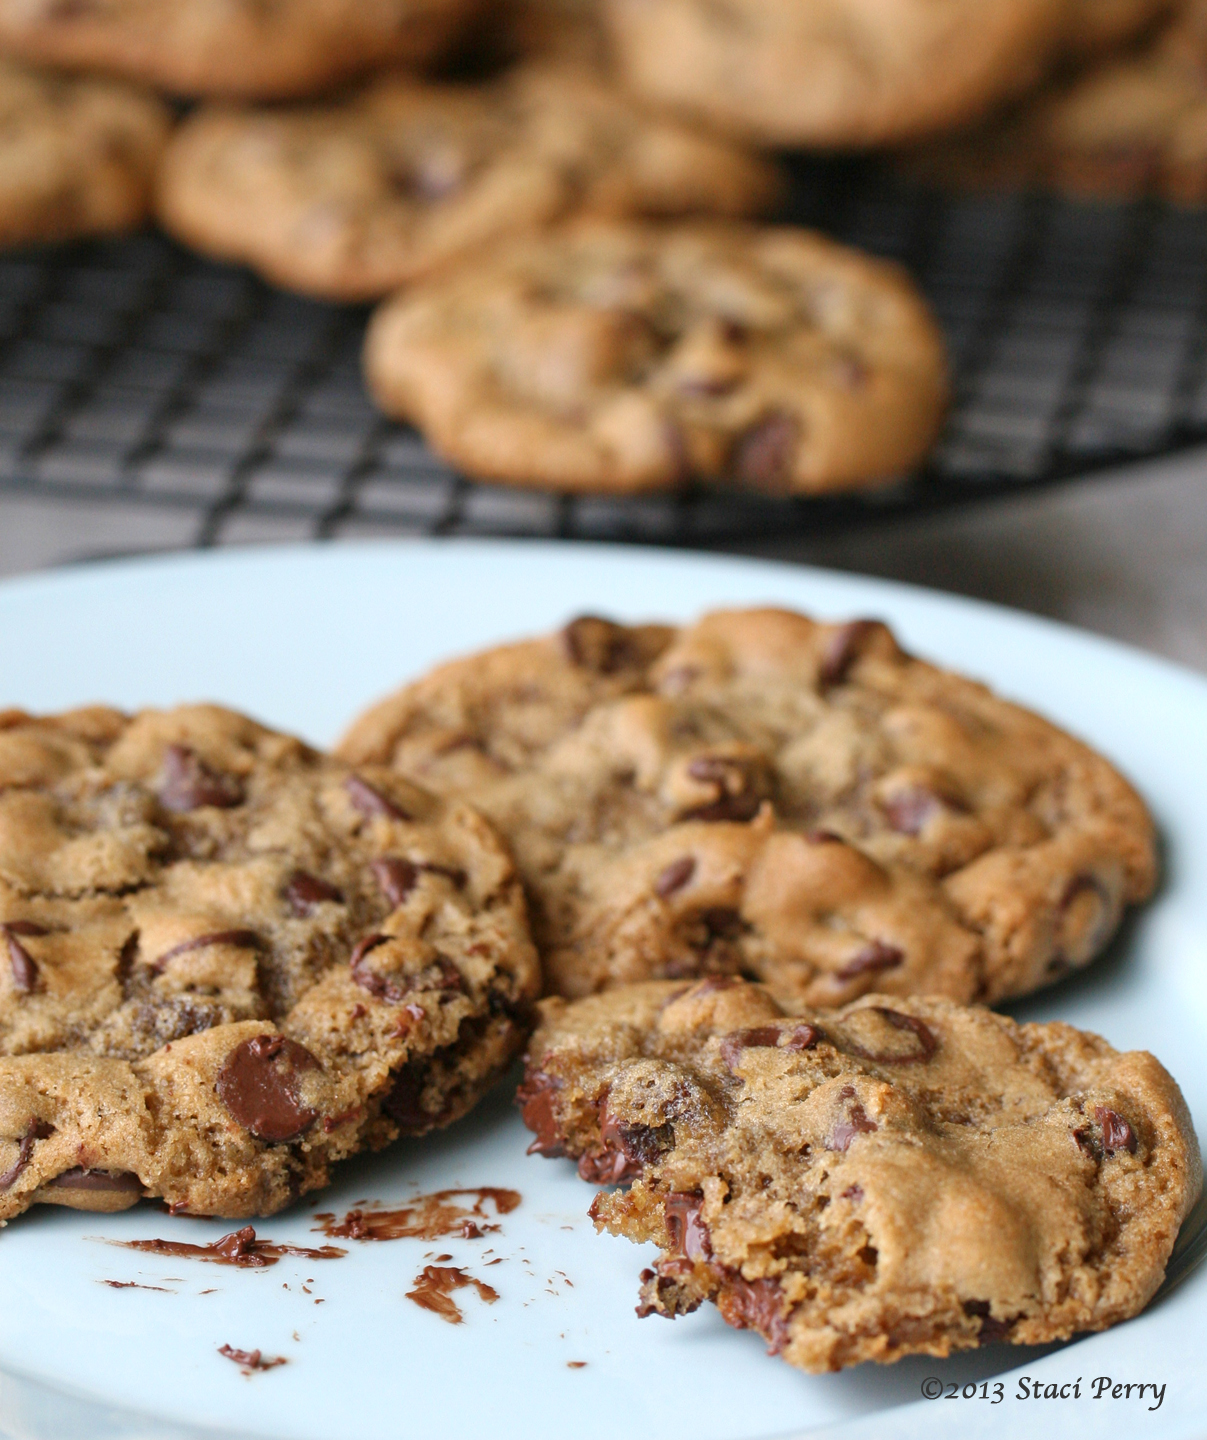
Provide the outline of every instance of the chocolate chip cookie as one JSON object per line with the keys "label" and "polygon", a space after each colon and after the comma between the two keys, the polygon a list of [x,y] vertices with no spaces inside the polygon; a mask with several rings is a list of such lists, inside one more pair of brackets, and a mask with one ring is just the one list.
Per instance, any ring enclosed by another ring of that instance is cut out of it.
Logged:
{"label": "chocolate chip cookie", "polygon": [[704,119],[733,134],[772,146],[857,147],[899,142],[970,121],[1036,80],[1062,46],[1069,15],[1068,0],[830,0],[606,0],[605,11],[620,70],[638,95]]}
{"label": "chocolate chip cookie", "polygon": [[669,225],[592,223],[517,240],[503,250],[388,302],[374,317],[366,342],[366,374],[375,397],[387,413],[412,421],[446,459],[476,478],[569,491],[629,493],[669,489],[697,479],[778,494],[848,491],[908,470],[927,453],[939,430],[948,396],[942,339],[923,300],[903,271],[800,229],[694,222]]}
{"label": "chocolate chip cookie", "polygon": [[136,80],[177,95],[270,98],[313,95],[358,75],[388,65],[421,65],[442,55],[477,15],[479,0],[0,0],[0,53],[66,70],[106,73]]}
{"label": "chocolate chip cookie", "polygon": [[584,1180],[628,1187],[599,1194],[591,1209],[598,1228],[661,1248],[659,1260],[642,1275],[640,1314],[676,1317],[712,1299],[729,1325],[756,1330],[787,1362],[814,1373],[920,1353],[938,1357],[995,1341],[1035,1345],[1107,1328],[1140,1312],[1161,1283],[1178,1231],[1202,1189],[1201,1159],[1190,1117],[1176,1083],[1148,1052],[1119,1053],[1098,1037],[1062,1024],[1026,1024],[943,1000],[870,996],[837,1011],[783,1010],[760,986],[718,978],[687,987],[656,981],[576,1002],[545,1000],[519,1101],[535,1140],[529,1153],[576,1158]]}
{"label": "chocolate chip cookie", "polygon": [[584,616],[559,633],[444,665],[364,714],[341,743],[349,762],[385,764],[441,794],[472,797],[508,840],[528,888],[548,989],[571,998],[636,980],[739,974],[763,980],[779,995],[813,1005],[839,1005],[870,991],[994,1002],[1033,991],[1091,961],[1114,933],[1125,906],[1148,897],[1155,881],[1154,830],[1141,799],[1105,759],[1044,720],[971,681],[903,653],[886,626],[869,620],[827,625],[784,610],[716,612],[685,628],[619,625]]}
{"label": "chocolate chip cookie", "polygon": [[429,795],[393,773],[342,765],[228,710],[199,706],[130,716],[99,708],[39,719],[8,711],[0,726],[0,1221],[40,1202],[103,1210],[126,1208],[142,1195],[161,1196],[177,1211],[238,1217],[271,1213],[326,1182],[334,1160],[448,1123],[469,1109],[519,1050],[539,978],[518,877],[495,833],[469,806]]}
{"label": "chocolate chip cookie", "polygon": [[116,233],[140,226],[149,214],[155,171],[167,139],[170,121],[167,110],[156,99],[124,85],[99,80],[63,78],[0,59],[0,246]]}
{"label": "chocolate chip cookie", "polygon": [[779,172],[771,162],[681,123],[651,115],[589,69],[569,63],[524,67],[491,86],[424,85],[393,76],[341,105],[303,110],[202,110],[182,126],[165,160],[160,191],[160,218],[168,231],[203,253],[251,264],[278,285],[334,299],[374,299],[499,240],[570,215],[757,214],[771,206],[779,191]]}
{"label": "chocolate chip cookie", "polygon": [[1080,196],[1125,199],[1158,196],[1186,205],[1207,204],[1207,34],[1202,26],[1183,16],[1140,51],[1087,67],[979,129],[917,148],[902,157],[903,170],[911,179],[940,188],[971,191],[1034,188]]}
{"label": "chocolate chip cookie", "polygon": [[[1068,30],[1068,46],[1073,55],[1105,54],[1130,42],[1169,13],[1176,6],[1169,0],[1071,0]],[[1178,10],[1186,9],[1186,0],[1179,0]]]}

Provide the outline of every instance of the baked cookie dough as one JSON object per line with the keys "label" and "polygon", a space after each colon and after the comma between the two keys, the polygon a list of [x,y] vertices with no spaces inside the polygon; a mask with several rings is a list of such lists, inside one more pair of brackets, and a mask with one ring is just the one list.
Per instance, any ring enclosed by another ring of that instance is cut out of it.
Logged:
{"label": "baked cookie dough", "polygon": [[106,73],[131,79],[180,95],[273,98],[311,95],[361,74],[388,65],[419,65],[432,61],[448,49],[478,12],[478,0],[67,0],[0,0],[0,53],[68,70]]}
{"label": "baked cookie dough", "polygon": [[940,188],[961,191],[1040,189],[1078,196],[1125,200],[1155,195],[1185,205],[1207,204],[1207,35],[1183,18],[1138,52],[1102,62],[1062,81],[986,125],[905,153],[901,164],[909,179]]}
{"label": "baked cookie dough", "polygon": [[0,247],[109,234],[139,227],[149,215],[155,171],[168,136],[170,116],[158,100],[124,85],[101,80],[65,78],[0,59]]}
{"label": "baked cookie dough", "polygon": [[1160,1286],[1178,1231],[1202,1189],[1201,1155],[1183,1096],[1164,1068],[1148,1052],[1119,1053],[1098,1037],[1062,1024],[1028,1024],[942,1000],[868,996],[838,1011],[784,1010],[759,985],[708,979],[691,987],[649,982],[578,1002],[545,1001],[519,1098],[538,1154],[577,1158],[584,1180],[629,1188],[599,1194],[590,1210],[598,1228],[661,1247],[660,1258],[642,1277],[640,1314],[676,1317],[712,1299],[729,1325],[756,1330],[789,1363],[815,1373],[918,1353],[941,1357],[993,1341],[1038,1345],[1105,1328],[1137,1314]]}
{"label": "baked cookie dough", "polygon": [[1187,0],[1178,0],[1176,7],[1172,0],[1071,0],[1069,23],[1069,51],[1075,55],[1104,54],[1132,41],[1174,9],[1187,10]]}
{"label": "baked cookie dough", "polygon": [[871,991],[996,1002],[1028,993],[1092,961],[1114,933],[1125,906],[1151,894],[1155,871],[1153,826],[1140,798],[1106,760],[1044,720],[973,682],[903,653],[886,626],[869,620],[827,625],[785,610],[717,611],[686,627],[626,626],[584,616],[556,635],[503,647],[442,666],[364,714],[340,744],[348,762],[384,764],[443,795],[472,797],[510,844],[527,887],[549,992],[575,997],[637,980],[739,974],[765,981],[777,995],[812,1005],[838,1005]]}
{"label": "baked cookie dough", "polygon": [[926,305],[903,271],[800,229],[687,221],[672,225],[587,223],[517,240],[499,252],[393,299],[378,311],[367,334],[365,367],[370,388],[385,412],[413,422],[442,456],[475,478],[568,491],[630,493],[672,488],[696,478],[779,494],[851,490],[901,474],[923,458],[939,433],[948,395],[943,341]]}
{"label": "baked cookie dough", "polygon": [[429,85],[391,76],[341,105],[294,110],[202,110],[183,124],[167,154],[160,187],[159,216],[170,233],[206,254],[250,264],[276,284],[335,300],[372,300],[494,242],[571,215],[759,215],[774,203],[781,185],[777,167],[742,147],[645,111],[588,68],[568,63],[526,67],[489,86]]}
{"label": "baked cookie dough", "polygon": [[775,146],[843,149],[897,143],[971,121],[1036,80],[1062,47],[1069,18],[1068,0],[843,0],[606,0],[604,8],[620,71],[638,95],[703,119],[742,138]]}
{"label": "baked cookie dough", "polygon": [[8,711],[0,722],[0,1222],[39,1202],[112,1211],[153,1195],[190,1214],[240,1217],[272,1213],[327,1181],[333,1161],[447,1124],[468,1110],[521,1048],[539,978],[518,877],[495,833],[468,805],[436,798],[388,772],[346,766],[228,710],[198,706],[129,716],[98,708],[38,719]]}

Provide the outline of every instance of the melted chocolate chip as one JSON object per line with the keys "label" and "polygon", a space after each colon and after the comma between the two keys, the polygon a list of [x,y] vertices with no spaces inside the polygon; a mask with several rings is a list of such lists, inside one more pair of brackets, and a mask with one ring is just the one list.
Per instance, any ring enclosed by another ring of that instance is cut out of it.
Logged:
{"label": "melted chocolate chip", "polygon": [[790,490],[799,434],[797,420],[785,414],[773,413],[760,420],[739,438],[734,448],[732,469],[737,482],[758,490],[781,494]]}
{"label": "melted chocolate chip", "polygon": [[548,1158],[560,1158],[566,1154],[556,1109],[556,1096],[561,1087],[561,1081],[543,1072],[530,1070],[517,1090],[516,1099],[523,1123],[536,1137],[527,1150],[527,1154],[538,1154]]}
{"label": "melted chocolate chip", "polygon": [[605,1099],[601,1112],[600,1148],[582,1155],[577,1171],[582,1179],[594,1184],[618,1184],[640,1176],[645,1165],[655,1161],[671,1147],[674,1137],[670,1122],[654,1127],[642,1124],[626,1125],[610,1113]]}
{"label": "melted chocolate chip", "polygon": [[803,1023],[781,1032],[781,1048],[792,1051],[804,1051],[812,1048],[825,1038],[823,1031],[814,1025]]}
{"label": "melted chocolate chip", "polygon": [[672,1256],[690,1261],[705,1261],[712,1257],[712,1249],[709,1231],[701,1216],[703,1197],[701,1192],[670,1192],[664,1203],[664,1217],[669,1239],[669,1251]]}
{"label": "melted chocolate chip", "polygon": [[1137,1137],[1129,1122],[1113,1110],[1106,1107],[1095,1107],[1094,1116],[1102,1131],[1102,1149],[1109,1158],[1122,1149],[1134,1154],[1137,1148]]}
{"label": "melted chocolate chip", "polygon": [[37,1140],[48,1138],[53,1133],[53,1127],[35,1117],[29,1121],[25,1134],[19,1142],[18,1155],[14,1165],[7,1171],[0,1175],[0,1192],[9,1189],[16,1181],[32,1159],[34,1145]]}
{"label": "melted chocolate chip", "polygon": [[400,821],[410,821],[414,818],[394,801],[359,776],[352,774],[345,778],[344,788],[354,808],[366,818],[382,817]]}
{"label": "melted chocolate chip", "polygon": [[398,906],[404,903],[418,882],[419,870],[416,865],[405,859],[393,857],[375,859],[371,864],[371,869],[380,889],[393,906]]}
{"label": "melted chocolate chip", "polygon": [[26,920],[17,920],[4,923],[0,928],[12,935],[29,938],[34,937],[42,937],[51,933],[49,928],[37,922]]}
{"label": "melted chocolate chip", "polygon": [[49,1182],[50,1186],[72,1189],[91,1191],[131,1193],[142,1194],[143,1186],[138,1176],[129,1172],[113,1172],[76,1167],[60,1174]]}
{"label": "melted chocolate chip", "polygon": [[[31,922],[14,922],[0,926],[5,935],[14,991],[19,994],[26,995],[33,993],[37,988],[39,980],[39,969],[33,957],[17,937],[21,935],[29,936],[36,932],[29,928]],[[37,926],[38,933],[47,933]]]}
{"label": "melted chocolate chip", "polygon": [[828,1150],[845,1154],[858,1134],[874,1133],[878,1128],[875,1122],[870,1119],[857,1099],[853,1087],[844,1086],[840,1094],[848,1101],[844,1117],[839,1119],[833,1127],[825,1143]]}
{"label": "melted chocolate chip", "polygon": [[686,811],[680,818],[710,822],[747,822],[756,816],[762,803],[763,795],[749,764],[729,757],[700,756],[688,765],[688,773],[692,778],[714,786],[717,792],[715,799]]}
{"label": "melted chocolate chip", "polygon": [[768,1341],[768,1354],[777,1355],[786,1347],[789,1337],[787,1318],[783,1315],[783,1294],[777,1281],[769,1277],[748,1281],[736,1274],[724,1281],[717,1298],[717,1305],[725,1321],[734,1328],[754,1328]]}
{"label": "melted chocolate chip", "polygon": [[165,809],[175,813],[187,813],[202,807],[230,808],[240,805],[244,799],[243,785],[236,777],[215,771],[208,766],[187,746],[174,744],[167,747],[164,758],[163,777],[159,797]]}
{"label": "melted chocolate chip", "polygon": [[155,960],[150,968],[156,973],[161,973],[169,961],[183,954],[214,946],[230,946],[238,948],[261,949],[263,942],[256,932],[244,929],[233,929],[202,935],[180,943],[166,951]]}
{"label": "melted chocolate chip", "polygon": [[696,871],[696,862],[693,856],[684,856],[664,867],[656,879],[654,885],[655,892],[661,899],[667,899],[689,883]]}
{"label": "melted chocolate chip", "polygon": [[387,999],[394,1003],[401,998],[402,993],[386,979],[372,971],[363,963],[370,952],[381,945],[386,943],[393,937],[377,933],[362,938],[353,949],[349,962],[352,979],[359,987],[380,998]]}
{"label": "melted chocolate chip", "polygon": [[834,973],[837,979],[848,980],[864,975],[885,971],[900,966],[904,960],[904,954],[899,948],[874,939],[865,946],[850,960]]}
{"label": "melted chocolate chip", "polygon": [[720,1048],[723,1061],[731,1072],[740,1061],[742,1052],[745,1048],[775,1048],[779,1045],[780,1031],[777,1026],[769,1025],[739,1031],[723,1037]]}
{"label": "melted chocolate chip", "polygon": [[307,872],[299,870],[294,872],[284,888],[283,896],[295,916],[302,918],[309,916],[317,905],[326,902],[343,903],[345,897],[337,887]]}
{"label": "melted chocolate chip", "polygon": [[881,622],[861,618],[841,626],[831,634],[824,648],[819,669],[819,683],[824,688],[841,684],[846,680],[853,665],[860,656],[872,634],[883,628]]}
{"label": "melted chocolate chip", "polygon": [[438,1118],[423,1108],[421,1101],[426,1079],[425,1068],[417,1062],[408,1062],[397,1071],[392,1087],[382,1104],[382,1112],[405,1133],[414,1133],[431,1127]]}
{"label": "melted chocolate chip", "polygon": [[297,1139],[313,1125],[318,1113],[302,1103],[297,1092],[297,1077],[303,1072],[320,1068],[317,1060],[304,1046],[283,1036],[265,1034],[250,1038],[232,1050],[217,1077],[216,1091],[234,1119],[254,1136],[270,1143],[281,1143]]}
{"label": "melted chocolate chip", "polygon": [[981,1322],[979,1329],[979,1343],[983,1345],[1000,1341],[1008,1337],[1013,1325],[1014,1321],[1001,1321],[992,1316],[990,1302],[981,1300],[965,1301],[962,1308],[965,1314],[971,1318],[980,1318]]}
{"label": "melted chocolate chip", "polygon": [[[926,1024],[918,1018],[883,1007],[868,1007],[868,1013],[874,1014],[896,1030],[910,1032],[917,1038],[918,1044],[911,1051],[899,1052],[895,1050],[870,1051],[848,1036],[846,1040],[847,1047],[858,1057],[880,1063],[910,1063],[929,1060],[938,1048],[938,1039]],[[854,1016],[865,1012],[855,1011]]]}
{"label": "melted chocolate chip", "polygon": [[580,668],[604,675],[614,673],[632,662],[634,658],[633,648],[626,628],[603,618],[587,615],[571,621],[561,632],[563,646],[570,661]]}

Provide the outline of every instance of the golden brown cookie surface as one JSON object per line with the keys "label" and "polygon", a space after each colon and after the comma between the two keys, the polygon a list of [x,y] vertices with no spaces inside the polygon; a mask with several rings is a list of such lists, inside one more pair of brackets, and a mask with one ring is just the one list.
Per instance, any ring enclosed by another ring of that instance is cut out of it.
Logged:
{"label": "golden brown cookie surface", "polygon": [[826,625],[784,610],[718,611],[686,627],[625,627],[584,617],[556,635],[454,661],[382,702],[355,723],[340,748],[350,762],[387,764],[440,794],[472,796],[511,845],[532,900],[534,930],[550,990],[572,997],[639,979],[723,973],[751,975],[808,1004],[840,1004],[869,991],[995,1001],[1027,993],[1092,960],[1114,932],[1125,906],[1151,894],[1156,870],[1152,824],[1142,801],[1106,760],[1051,724],[973,682],[904,654],[884,625],[869,621]]}
{"label": "golden brown cookie surface", "polygon": [[467,805],[437,799],[396,777],[340,764],[228,710],[198,706],[127,717],[101,708],[37,720],[11,712],[0,725],[0,1174],[0,1218],[40,1201],[117,1209],[146,1192],[193,1214],[269,1214],[326,1181],[333,1160],[447,1123],[470,1108],[522,1044],[525,1011],[540,983],[518,879],[494,832]]}
{"label": "golden brown cookie surface", "polygon": [[1116,1052],[1102,1039],[1061,1024],[1029,1025],[941,1000],[868,996],[838,1011],[782,1010],[762,988],[737,981],[706,980],[691,986],[647,982],[574,1003],[545,1000],[519,1099],[538,1154],[576,1157],[584,1180],[629,1187],[599,1194],[592,1209],[598,1228],[661,1247],[659,1261],[643,1274],[639,1314],[673,1317],[712,1299],[729,1325],[757,1330],[790,1364],[815,1372],[920,1353],[939,1356],[999,1340],[1035,1345],[1106,1327],[1137,1314],[1158,1288],[1180,1226],[1201,1191],[1202,1159],[1178,1086],[1151,1054]]}

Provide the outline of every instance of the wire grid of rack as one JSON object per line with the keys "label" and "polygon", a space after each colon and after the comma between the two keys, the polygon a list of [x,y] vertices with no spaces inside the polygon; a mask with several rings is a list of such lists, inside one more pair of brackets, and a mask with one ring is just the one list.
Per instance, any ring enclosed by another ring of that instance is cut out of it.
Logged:
{"label": "wire grid of rack", "polygon": [[365,394],[358,368],[366,312],[277,293],[244,271],[203,261],[155,235],[0,257],[0,494],[75,497],[190,511],[196,544],[256,536],[265,520],[295,537],[394,533],[527,535],[707,546],[767,536],[817,533],[891,515],[1011,493],[1117,463],[1207,442],[1207,211],[1181,211],[1154,203],[1089,205],[1040,196],[942,197],[901,187],[868,164],[797,165],[788,219],[818,225],[854,245],[907,263],[929,296],[947,335],[957,389],[950,420],[938,450],[923,470],[863,496],[825,499],[777,498],[718,488],[632,498],[562,496],[469,482],[432,454],[414,431],[381,418]]}

